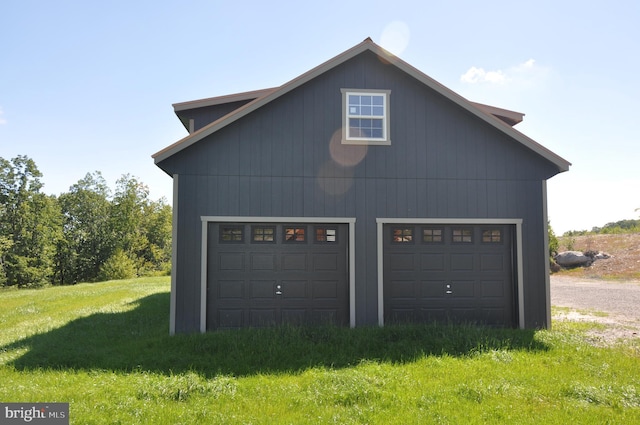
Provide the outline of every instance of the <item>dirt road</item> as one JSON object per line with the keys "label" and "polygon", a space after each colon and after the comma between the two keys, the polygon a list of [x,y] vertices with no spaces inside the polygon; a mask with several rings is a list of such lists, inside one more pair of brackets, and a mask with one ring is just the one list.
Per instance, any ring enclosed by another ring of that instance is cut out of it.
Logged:
{"label": "dirt road", "polygon": [[604,281],[581,279],[559,276],[551,276],[551,306],[570,308],[574,311],[562,311],[555,315],[552,320],[573,320],[597,322],[606,325],[606,329],[601,331],[594,331],[594,337],[610,342],[620,338],[640,338],[640,282],[617,283]]}

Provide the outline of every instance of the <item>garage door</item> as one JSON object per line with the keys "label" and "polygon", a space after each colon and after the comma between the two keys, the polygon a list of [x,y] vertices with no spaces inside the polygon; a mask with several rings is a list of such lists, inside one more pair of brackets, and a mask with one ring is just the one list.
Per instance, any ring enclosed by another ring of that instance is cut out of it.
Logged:
{"label": "garage door", "polygon": [[426,322],[473,323],[511,327],[516,325],[516,295],[514,273],[514,228],[509,225],[400,225],[386,224],[383,228],[384,234],[383,271],[384,323],[403,322]]}
{"label": "garage door", "polygon": [[207,329],[258,327],[282,324],[326,324],[349,325],[349,297],[347,255],[348,237],[348,224],[271,223],[209,223],[208,237],[207,292]]}

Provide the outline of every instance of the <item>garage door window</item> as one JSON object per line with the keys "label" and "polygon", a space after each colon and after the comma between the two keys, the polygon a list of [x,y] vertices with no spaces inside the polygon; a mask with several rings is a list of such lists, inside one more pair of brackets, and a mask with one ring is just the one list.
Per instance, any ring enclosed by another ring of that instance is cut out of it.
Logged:
{"label": "garage door window", "polygon": [[473,243],[473,233],[472,229],[468,229],[454,228],[452,231],[452,242],[457,243]]}
{"label": "garage door window", "polygon": [[337,243],[337,229],[333,227],[315,227],[315,243]]}
{"label": "garage door window", "polygon": [[284,243],[302,243],[306,242],[306,227],[296,227],[290,226],[292,227],[284,226]]}
{"label": "garage door window", "polygon": [[413,228],[399,227],[392,227],[392,243],[413,243],[414,239],[413,238],[413,234],[414,230]]}
{"label": "garage door window", "polygon": [[485,243],[502,243],[502,231],[499,229],[486,229],[488,230],[483,230],[482,235],[482,242]]}
{"label": "garage door window", "polygon": [[244,240],[244,226],[239,226],[221,225],[219,235],[220,233],[220,242],[225,243],[242,243]]}
{"label": "garage door window", "polygon": [[423,243],[443,243],[443,228],[434,228],[426,227],[422,229],[422,239]]}
{"label": "garage door window", "polygon": [[275,226],[252,226],[252,242],[257,243],[275,243]]}

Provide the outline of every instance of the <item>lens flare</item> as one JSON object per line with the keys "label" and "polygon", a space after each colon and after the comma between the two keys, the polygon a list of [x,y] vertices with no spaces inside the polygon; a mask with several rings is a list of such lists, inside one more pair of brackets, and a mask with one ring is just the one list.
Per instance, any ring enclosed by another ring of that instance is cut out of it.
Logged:
{"label": "lens flare", "polygon": [[333,134],[329,144],[329,149],[331,157],[336,163],[344,167],[352,167],[360,163],[365,157],[368,149],[366,145],[350,145],[342,143],[342,130],[340,129]]}
{"label": "lens flare", "polygon": [[410,40],[410,30],[408,25],[402,21],[393,21],[386,25],[381,35],[381,46],[385,49],[397,56],[401,55],[408,45]]}

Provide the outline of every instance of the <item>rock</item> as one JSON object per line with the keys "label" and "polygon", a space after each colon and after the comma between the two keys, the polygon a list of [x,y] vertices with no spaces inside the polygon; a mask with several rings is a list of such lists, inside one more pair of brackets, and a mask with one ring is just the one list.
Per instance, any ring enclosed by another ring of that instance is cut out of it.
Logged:
{"label": "rock", "polygon": [[607,259],[612,258],[610,257],[612,256],[607,253],[599,251],[595,256],[595,259],[598,260],[603,259]]}
{"label": "rock", "polygon": [[553,258],[557,264],[563,267],[587,267],[593,263],[593,258],[582,253],[578,251],[564,251],[566,252],[561,252]]}

